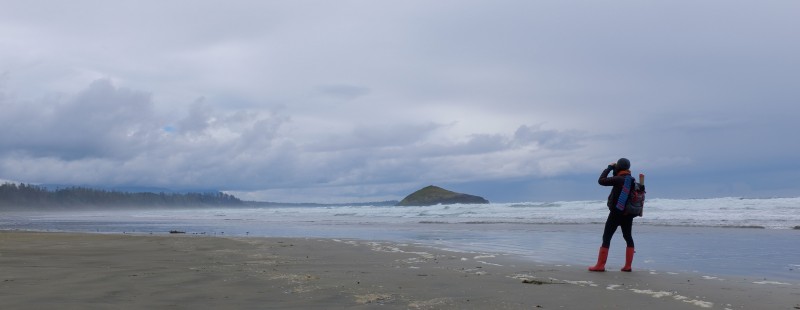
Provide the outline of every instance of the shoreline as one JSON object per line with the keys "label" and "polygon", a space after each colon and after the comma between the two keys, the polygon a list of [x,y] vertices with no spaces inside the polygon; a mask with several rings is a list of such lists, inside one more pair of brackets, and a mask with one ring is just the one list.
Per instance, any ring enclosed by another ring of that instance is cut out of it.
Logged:
{"label": "shoreline", "polygon": [[535,263],[509,255],[488,255],[450,251],[402,243],[326,238],[224,237],[175,234],[167,235],[92,234],[1,231],[0,236],[0,308],[27,309],[49,308],[100,309],[108,308],[127,309],[303,308],[396,309],[559,309],[597,308],[602,305],[608,308],[693,309],[800,309],[800,285],[760,279],[690,274],[662,273],[634,269],[632,273],[619,272],[612,263],[604,273],[590,273],[580,266]]}
{"label": "shoreline", "polygon": [[[405,243],[458,252],[493,253],[500,255],[518,256],[530,262],[569,265],[591,265],[595,264],[602,228],[601,224],[488,224],[476,225],[387,223],[383,225],[372,223],[361,223],[353,225],[341,225],[321,223],[280,223],[276,222],[258,223],[227,222],[195,226],[190,222],[180,222],[176,224],[112,222],[75,222],[77,226],[64,225],[54,222],[36,221],[40,227],[56,227],[56,229],[33,229],[5,228],[9,231],[106,234],[163,235],[170,231],[184,232],[188,235],[257,238],[261,237],[347,239]],[[724,275],[729,278],[757,278],[772,281],[800,283],[800,250],[797,246],[796,231],[775,229],[736,229],[725,227],[686,227],[639,225],[635,227],[636,251],[634,266],[639,269],[659,273],[684,273],[712,276]],[[625,241],[618,234],[613,240],[608,263],[613,264],[624,258]]]}

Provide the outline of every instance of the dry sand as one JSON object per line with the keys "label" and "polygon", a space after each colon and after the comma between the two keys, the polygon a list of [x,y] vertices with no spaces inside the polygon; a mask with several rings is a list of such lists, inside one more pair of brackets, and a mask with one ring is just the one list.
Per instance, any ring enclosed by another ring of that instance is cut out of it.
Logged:
{"label": "dry sand", "polygon": [[609,258],[608,273],[590,273],[582,266],[543,265],[507,257],[451,252],[392,243],[328,239],[232,238],[182,235],[153,236],[12,232],[0,232],[0,309],[637,309],[800,309],[800,284],[693,274],[675,274],[636,270],[632,273],[621,273],[613,263],[622,259]]}

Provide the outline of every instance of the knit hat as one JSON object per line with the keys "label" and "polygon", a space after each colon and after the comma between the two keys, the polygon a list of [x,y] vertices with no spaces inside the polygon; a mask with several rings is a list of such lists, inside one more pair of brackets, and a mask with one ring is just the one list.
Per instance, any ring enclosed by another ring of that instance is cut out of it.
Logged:
{"label": "knit hat", "polygon": [[620,158],[617,162],[615,168],[615,170],[626,170],[630,169],[630,166],[631,164],[629,160],[625,158]]}

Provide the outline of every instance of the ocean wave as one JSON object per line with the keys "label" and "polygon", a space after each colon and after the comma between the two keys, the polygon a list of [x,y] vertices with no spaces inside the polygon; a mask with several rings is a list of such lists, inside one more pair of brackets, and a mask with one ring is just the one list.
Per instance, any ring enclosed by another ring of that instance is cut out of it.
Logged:
{"label": "ocean wave", "polygon": [[562,206],[562,204],[553,202],[555,203],[526,203],[512,204],[507,207],[511,208],[557,208]]}
{"label": "ocean wave", "polygon": [[[128,220],[133,222],[146,221],[160,222],[177,220],[186,221],[282,222],[295,223],[332,221],[345,224],[355,224],[365,222],[379,225],[384,223],[455,224],[590,224],[604,223],[608,213],[605,201],[594,200],[588,201],[527,202],[497,203],[474,205],[466,204],[398,207],[388,206],[342,206],[321,208],[317,206],[305,207],[300,206],[259,208],[191,210],[106,211],[49,213],[19,213],[30,225],[45,224],[51,222],[68,223],[72,225],[89,225],[107,218],[113,221]],[[789,229],[800,230],[800,198],[747,199],[726,197],[701,199],[649,199],[645,204],[644,217],[634,219],[637,225],[647,225],[689,227],[715,227],[765,229]],[[15,213],[4,213],[4,222],[0,223],[3,227],[17,227],[8,219],[16,219]]]}
{"label": "ocean wave", "polygon": [[767,226],[755,225],[737,225],[715,224],[693,223],[678,224],[664,223],[640,223],[639,225],[643,225],[665,227],[687,227],[710,228],[729,228],[752,229],[767,229]]}

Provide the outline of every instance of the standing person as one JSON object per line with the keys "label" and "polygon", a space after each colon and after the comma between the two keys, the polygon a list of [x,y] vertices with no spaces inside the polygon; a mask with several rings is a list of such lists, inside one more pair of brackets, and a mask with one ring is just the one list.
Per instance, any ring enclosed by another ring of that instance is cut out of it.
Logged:
{"label": "standing person", "polygon": [[[609,209],[609,214],[606,221],[600,249],[597,262],[595,266],[589,267],[589,271],[604,272],[611,240],[618,226],[622,228],[623,237],[627,243],[625,264],[621,271],[628,272],[632,271],[631,266],[634,254],[634,241],[632,235],[632,228],[633,220],[636,215],[631,215],[624,213],[624,207],[625,201],[620,201],[620,196],[623,191],[625,180],[630,174],[630,161],[625,158],[621,158],[615,163],[611,163],[601,174],[599,178],[598,183],[603,186],[613,186],[608,197],[607,205]],[[608,176],[611,171],[614,172],[612,178]],[[640,181],[645,176],[640,173]],[[624,193],[623,198],[627,197],[628,193]],[[622,208],[617,207],[620,202]]]}

